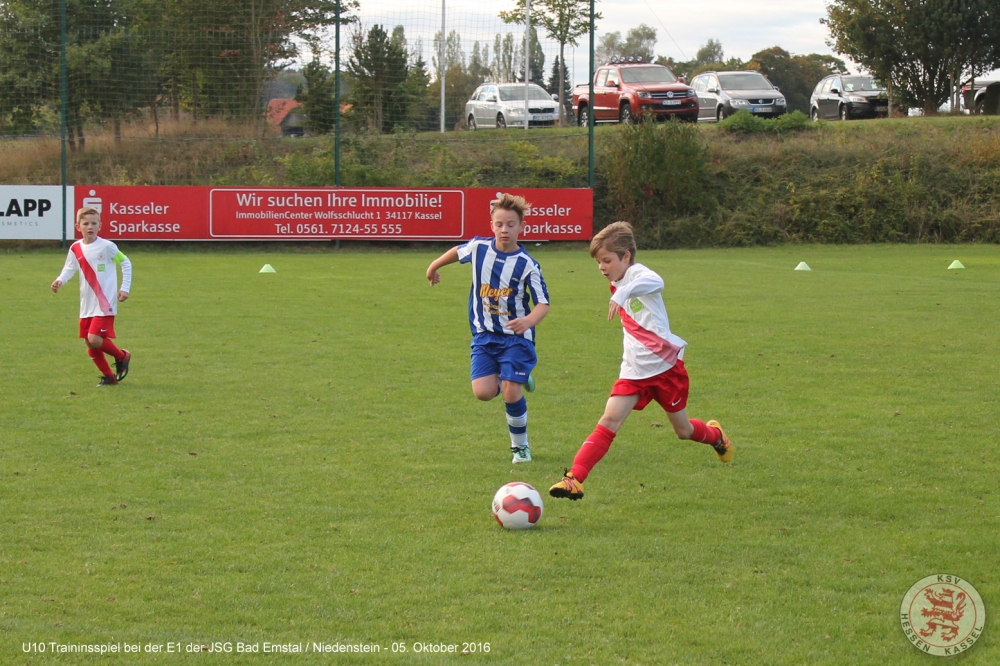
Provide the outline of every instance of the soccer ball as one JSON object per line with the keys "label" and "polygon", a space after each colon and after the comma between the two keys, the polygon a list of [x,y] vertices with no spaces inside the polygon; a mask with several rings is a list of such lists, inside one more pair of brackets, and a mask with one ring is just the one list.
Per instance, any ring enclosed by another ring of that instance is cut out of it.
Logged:
{"label": "soccer ball", "polygon": [[492,506],[493,515],[502,527],[516,530],[532,528],[537,524],[543,514],[543,506],[541,496],[535,488],[525,482],[512,482],[501,487],[494,496]]}

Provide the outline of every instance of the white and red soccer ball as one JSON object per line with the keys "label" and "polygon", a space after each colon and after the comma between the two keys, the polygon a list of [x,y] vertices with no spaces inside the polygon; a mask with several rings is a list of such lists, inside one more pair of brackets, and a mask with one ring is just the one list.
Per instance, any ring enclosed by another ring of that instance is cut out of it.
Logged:
{"label": "white and red soccer ball", "polygon": [[532,528],[537,524],[543,514],[543,506],[541,496],[535,488],[525,482],[512,482],[501,487],[494,496],[492,504],[493,514],[499,524],[504,528],[518,530]]}

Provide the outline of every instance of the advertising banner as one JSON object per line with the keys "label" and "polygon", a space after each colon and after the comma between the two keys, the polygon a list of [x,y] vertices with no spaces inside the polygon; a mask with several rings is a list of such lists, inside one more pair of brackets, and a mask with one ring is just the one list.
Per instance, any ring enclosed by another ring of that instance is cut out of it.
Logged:
{"label": "advertising banner", "polygon": [[[491,188],[296,188],[133,186],[76,186],[76,207],[93,206],[103,214],[101,236],[113,240],[450,240],[459,241],[478,235],[490,235],[490,203],[500,192]],[[593,199],[591,189],[510,188],[503,191],[524,196],[532,206],[526,214],[524,240],[589,240],[593,232]]]}
{"label": "advertising banner", "polygon": [[[0,240],[59,240],[63,238],[64,221],[62,215],[62,186],[0,185]],[[73,238],[74,187],[67,188],[67,238]]]}

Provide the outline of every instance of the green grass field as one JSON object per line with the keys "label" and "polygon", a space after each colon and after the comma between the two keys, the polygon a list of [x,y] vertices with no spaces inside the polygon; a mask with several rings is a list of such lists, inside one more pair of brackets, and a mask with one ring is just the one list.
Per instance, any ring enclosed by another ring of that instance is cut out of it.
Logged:
{"label": "green grass field", "polygon": [[[996,246],[821,246],[639,253],[639,259],[663,275],[672,329],[690,343],[685,360],[692,379],[689,415],[721,420],[737,447],[734,463],[723,466],[705,445],[677,441],[659,408],[633,414],[587,483],[583,502],[547,499],[538,529],[507,533],[490,516],[490,499],[500,484],[521,479],[544,491],[557,480],[600,415],[621,358],[621,325],[606,322],[607,285],[583,247],[530,247],[543,266],[554,307],[539,329],[538,389],[528,400],[533,464],[511,468],[502,402],[475,401],[468,384],[467,266],[446,266],[440,286],[428,288],[423,270],[440,251],[178,250],[123,246],[135,266],[134,292],[117,319],[119,342],[134,353],[130,376],[119,386],[96,388],[97,372],[77,337],[77,280],[55,296],[47,289],[64,261],[62,250],[0,250],[5,300],[0,335],[5,342],[0,426],[0,664],[198,663],[771,664],[937,664],[908,645],[899,625],[899,604],[912,583],[933,573],[954,573],[974,583],[991,614],[1000,611],[998,414],[1000,249]],[[378,643],[381,654],[189,655],[189,645],[275,643]],[[181,654],[52,655],[49,643],[180,644]],[[960,663],[1000,663],[1000,636],[988,619],[986,632]],[[415,644],[489,644],[490,652],[465,656],[413,652]],[[23,652],[32,643],[46,643],[46,653]],[[944,270],[957,257],[967,270]],[[804,259],[813,272],[791,270]],[[257,274],[266,261],[279,272]]]}

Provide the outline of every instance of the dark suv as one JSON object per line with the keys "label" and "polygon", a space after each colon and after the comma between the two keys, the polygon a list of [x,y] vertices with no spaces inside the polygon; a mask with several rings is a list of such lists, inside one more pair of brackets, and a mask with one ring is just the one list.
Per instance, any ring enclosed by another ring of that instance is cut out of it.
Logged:
{"label": "dark suv", "polygon": [[699,121],[721,120],[738,111],[744,109],[755,115],[766,117],[775,117],[785,113],[787,109],[786,101],[780,90],[771,84],[769,80],[757,71],[730,71],[726,72],[704,72],[693,79],[692,85],[698,97],[699,105]]}
{"label": "dark suv", "polygon": [[885,89],[870,76],[855,76],[835,74],[822,79],[816,86],[810,100],[810,117],[815,121],[822,119],[835,119],[846,120],[856,118],[865,118],[886,117],[888,113],[888,97]]}

